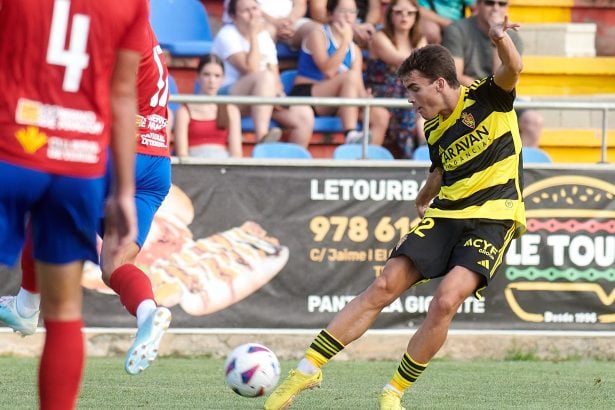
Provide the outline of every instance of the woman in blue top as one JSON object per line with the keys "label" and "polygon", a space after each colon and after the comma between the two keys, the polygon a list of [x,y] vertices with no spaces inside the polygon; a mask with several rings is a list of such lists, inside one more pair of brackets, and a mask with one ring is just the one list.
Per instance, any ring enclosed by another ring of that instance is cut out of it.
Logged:
{"label": "woman in blue top", "polygon": [[[356,19],[357,11],[355,0],[327,0],[327,11],[330,23],[317,28],[308,34],[302,43],[297,66],[298,73],[290,96],[338,97],[346,97],[350,98],[367,97],[367,93],[363,83],[362,72],[362,57],[360,49],[352,40],[353,36],[352,25]],[[338,115],[341,119],[347,142],[358,142],[362,137],[362,133],[356,130],[359,117],[359,107],[345,107],[314,106],[315,115]]]}

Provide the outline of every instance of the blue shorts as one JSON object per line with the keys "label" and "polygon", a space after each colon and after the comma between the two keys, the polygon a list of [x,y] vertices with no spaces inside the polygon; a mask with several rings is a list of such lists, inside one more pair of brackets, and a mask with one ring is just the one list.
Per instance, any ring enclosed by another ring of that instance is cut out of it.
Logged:
{"label": "blue shorts", "polygon": [[135,171],[136,179],[136,190],[135,195],[136,211],[138,226],[138,232],[136,242],[141,249],[151,228],[154,216],[165,198],[169,192],[171,185],[171,158],[138,154],[136,157],[136,167]]}
{"label": "blue shorts", "polygon": [[[171,184],[171,163],[170,158],[166,157],[137,154],[135,161],[135,201],[138,229],[136,241],[137,245],[141,248],[144,244],[151,227],[154,215],[169,192]],[[107,186],[109,186],[112,179],[112,164],[108,161]],[[104,238],[104,224],[101,220],[99,231],[100,236]]]}
{"label": "blue shorts", "polygon": [[104,178],[81,178],[56,175],[21,167],[0,161],[0,174],[2,178],[0,185],[0,262],[13,267],[21,251],[24,240],[26,220],[29,216],[32,227],[33,248],[34,258],[45,263],[62,264],[83,260],[98,261],[96,246],[96,233],[104,192]]}

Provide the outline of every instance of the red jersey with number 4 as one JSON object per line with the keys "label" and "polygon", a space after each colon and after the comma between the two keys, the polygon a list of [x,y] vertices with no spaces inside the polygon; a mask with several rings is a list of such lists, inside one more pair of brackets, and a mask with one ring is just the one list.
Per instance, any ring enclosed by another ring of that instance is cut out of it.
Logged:
{"label": "red jersey with number 4", "polygon": [[147,0],[0,0],[0,107],[0,160],[49,173],[82,177],[98,177],[104,174],[106,155],[110,132],[110,87],[112,72],[118,49],[141,52],[144,32],[149,27]]}
{"label": "red jersey with number 4", "polygon": [[142,55],[139,67],[138,78],[138,91],[137,140],[136,152],[143,154],[168,157],[170,153],[166,130],[168,121],[167,104],[169,96],[168,77],[168,70],[164,60],[164,56],[153,31],[149,25],[142,43]]}

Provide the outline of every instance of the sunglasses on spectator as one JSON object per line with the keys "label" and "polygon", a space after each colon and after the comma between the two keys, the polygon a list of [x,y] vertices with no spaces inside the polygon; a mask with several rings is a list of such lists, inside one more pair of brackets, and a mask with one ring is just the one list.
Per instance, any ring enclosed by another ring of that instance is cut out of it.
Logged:
{"label": "sunglasses on spectator", "polygon": [[395,9],[391,11],[394,13],[392,14],[398,17],[402,16],[406,17],[415,16],[418,12],[419,11],[399,10],[400,9],[396,10]]}
{"label": "sunglasses on spectator", "polygon": [[487,6],[492,7],[496,5],[496,4],[501,7],[505,7],[509,4],[508,3],[507,1],[500,1],[488,0],[484,0],[483,3]]}

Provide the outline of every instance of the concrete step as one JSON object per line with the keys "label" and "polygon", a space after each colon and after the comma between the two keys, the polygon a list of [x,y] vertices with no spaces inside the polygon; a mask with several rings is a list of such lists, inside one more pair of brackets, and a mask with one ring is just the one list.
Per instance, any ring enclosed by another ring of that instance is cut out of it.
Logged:
{"label": "concrete step", "polygon": [[[597,56],[615,56],[615,32],[613,28],[615,24],[615,1],[611,0],[510,0],[509,13],[510,20],[523,25],[530,24],[559,23],[593,23],[597,25],[595,46]],[[559,45],[553,44],[554,48]]]}
{"label": "concrete step", "polygon": [[[540,148],[547,152],[554,162],[559,163],[597,163],[601,161],[601,154],[602,138],[601,131],[593,129],[580,129],[576,128],[560,129],[544,129],[540,139]],[[606,161],[610,163],[615,163],[615,130],[611,130],[607,132],[607,154]]]}
{"label": "concrete step", "polygon": [[595,23],[543,23],[541,24],[523,24],[519,32],[524,44],[524,55],[549,56],[578,57],[596,57],[596,33],[597,27]]}
{"label": "concrete step", "polygon": [[525,23],[567,23],[571,22],[572,9],[574,6],[574,0],[509,0],[509,14],[511,21],[522,24]]}
{"label": "concrete step", "polygon": [[541,56],[523,55],[523,62],[524,66],[518,88],[518,95],[539,96],[576,96],[600,94],[615,94],[615,82],[612,78],[615,74],[615,57],[575,57]]}
{"label": "concrete step", "polygon": [[[603,115],[602,111],[590,110],[536,109],[543,114],[545,128],[576,129],[591,129],[602,130],[602,125]],[[607,94],[601,95],[598,94],[589,96],[575,96],[552,98],[554,97],[533,97],[529,98],[524,96],[518,98],[521,101],[532,101],[536,102],[545,101],[560,101],[568,103],[581,102],[611,103],[615,102],[615,94]],[[607,123],[609,129],[615,129],[615,111],[612,110],[607,112]]]}

